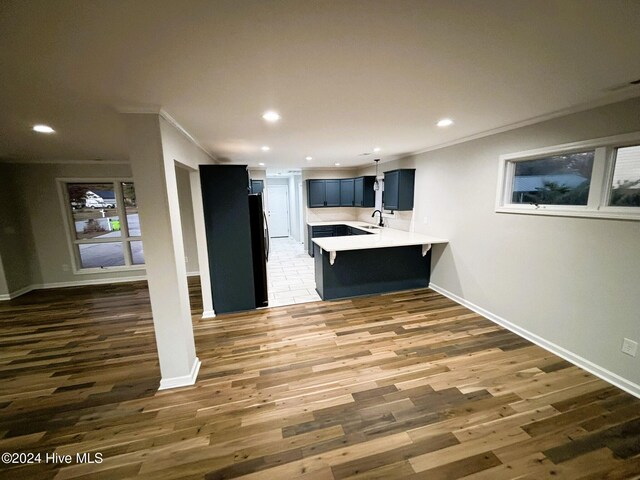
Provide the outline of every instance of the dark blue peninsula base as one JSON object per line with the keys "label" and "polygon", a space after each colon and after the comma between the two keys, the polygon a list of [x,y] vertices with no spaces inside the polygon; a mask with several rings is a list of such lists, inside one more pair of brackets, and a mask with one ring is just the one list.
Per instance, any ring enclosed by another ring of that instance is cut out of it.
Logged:
{"label": "dark blue peninsula base", "polygon": [[337,252],[334,264],[330,265],[330,253],[321,249],[318,245],[314,243],[314,254],[316,289],[323,300],[335,299],[418,288],[429,287],[431,264],[431,249],[423,258],[421,245],[416,245],[341,251]]}

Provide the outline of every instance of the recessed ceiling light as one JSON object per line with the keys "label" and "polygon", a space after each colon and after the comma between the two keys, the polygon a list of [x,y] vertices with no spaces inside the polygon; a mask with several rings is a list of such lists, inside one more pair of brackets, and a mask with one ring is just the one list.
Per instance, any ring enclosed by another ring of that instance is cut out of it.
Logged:
{"label": "recessed ceiling light", "polygon": [[380,152],[381,150],[381,148],[380,147],[376,147],[372,150],[375,152]]}
{"label": "recessed ceiling light", "polygon": [[271,123],[276,122],[281,119],[281,117],[279,113],[275,111],[266,111],[262,116],[262,118],[266,121]]}
{"label": "recessed ceiling light", "polygon": [[310,156],[308,156],[304,158],[308,161],[310,161],[314,158]]}
{"label": "recessed ceiling light", "polygon": [[37,132],[42,133],[50,134],[55,132],[55,130],[49,126],[47,125],[38,124],[33,126],[33,130]]}
{"label": "recessed ceiling light", "polygon": [[340,166],[340,164],[341,163],[337,162],[336,161],[335,166]]}
{"label": "recessed ceiling light", "polygon": [[264,162],[260,162],[259,165],[259,166],[263,166],[266,164]]}
{"label": "recessed ceiling light", "polygon": [[453,120],[452,120],[448,118],[445,118],[438,121],[437,124],[438,127],[446,127],[451,125],[454,123]]}
{"label": "recessed ceiling light", "polygon": [[265,152],[270,150],[270,147],[268,146],[262,146],[261,149],[262,151],[266,151]]}

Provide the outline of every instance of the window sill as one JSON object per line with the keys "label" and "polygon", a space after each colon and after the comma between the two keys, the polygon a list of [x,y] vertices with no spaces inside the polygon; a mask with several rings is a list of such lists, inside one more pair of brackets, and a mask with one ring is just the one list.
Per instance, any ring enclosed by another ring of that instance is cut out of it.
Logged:
{"label": "window sill", "polygon": [[120,272],[139,271],[146,271],[146,265],[132,265],[130,266],[117,266],[98,268],[94,268],[74,269],[73,274],[76,275],[99,274],[116,273]]}
{"label": "window sill", "polygon": [[532,206],[522,207],[501,206],[495,209],[496,213],[519,214],[531,215],[552,216],[572,217],[581,218],[593,218],[613,220],[623,220],[640,221],[640,208],[630,207],[633,211],[624,211],[619,209],[611,208],[596,210],[591,210],[586,207],[562,208],[555,206],[540,206],[537,208]]}

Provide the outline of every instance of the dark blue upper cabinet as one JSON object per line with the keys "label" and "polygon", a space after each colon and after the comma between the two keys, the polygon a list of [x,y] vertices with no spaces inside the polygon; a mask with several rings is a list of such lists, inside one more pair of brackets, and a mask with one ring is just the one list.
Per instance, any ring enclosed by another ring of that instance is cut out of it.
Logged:
{"label": "dark blue upper cabinet", "polygon": [[325,180],[308,180],[308,205],[310,208],[317,207],[325,207]]}
{"label": "dark blue upper cabinet", "polygon": [[330,207],[340,207],[340,180],[325,180],[325,206]]}
{"label": "dark blue upper cabinet", "polygon": [[354,179],[340,179],[340,206],[345,207],[351,207],[355,206],[354,193]]}
{"label": "dark blue upper cabinet", "polygon": [[366,176],[364,177],[359,177],[354,179],[354,206],[359,207],[375,207],[375,193],[374,188],[375,176]]}
{"label": "dark blue upper cabinet", "polygon": [[384,173],[384,209],[396,211],[404,211],[413,209],[414,201],[414,193],[415,169],[400,169]]}
{"label": "dark blue upper cabinet", "polygon": [[312,208],[323,207],[373,207],[375,204],[375,193],[373,189],[375,178],[374,176],[367,176],[363,177],[342,179],[327,179],[307,180],[307,187],[308,207]]}

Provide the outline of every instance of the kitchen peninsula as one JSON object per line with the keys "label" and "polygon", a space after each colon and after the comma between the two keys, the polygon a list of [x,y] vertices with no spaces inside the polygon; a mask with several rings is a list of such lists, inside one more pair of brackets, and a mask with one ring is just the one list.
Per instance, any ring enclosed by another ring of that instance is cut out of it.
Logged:
{"label": "kitchen peninsula", "polygon": [[423,234],[376,226],[365,222],[338,222],[316,222],[308,224],[310,228],[335,226],[336,230],[343,229],[354,233],[345,235],[314,238],[308,240],[313,243],[316,289],[323,300],[334,299],[417,288],[424,288],[429,286],[431,267],[431,246],[449,241]]}

